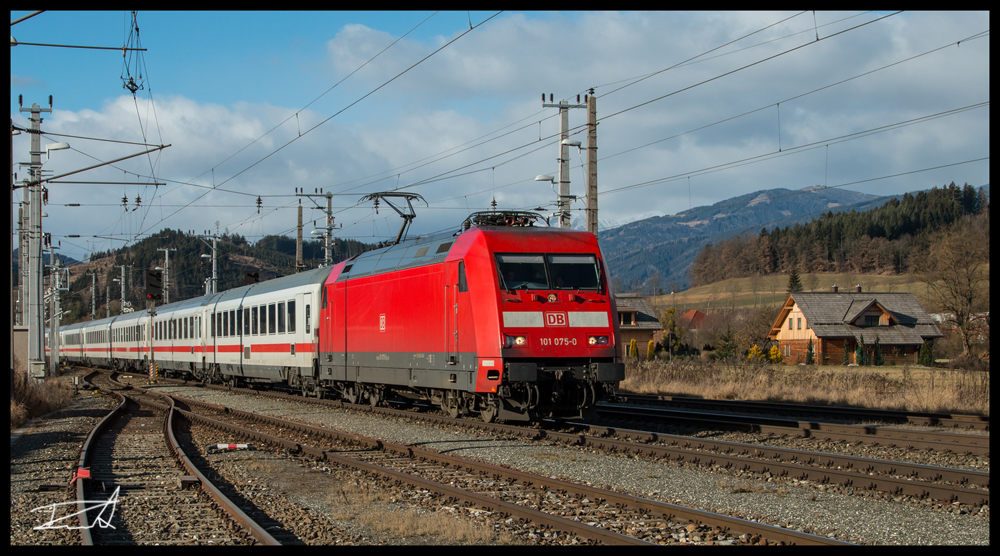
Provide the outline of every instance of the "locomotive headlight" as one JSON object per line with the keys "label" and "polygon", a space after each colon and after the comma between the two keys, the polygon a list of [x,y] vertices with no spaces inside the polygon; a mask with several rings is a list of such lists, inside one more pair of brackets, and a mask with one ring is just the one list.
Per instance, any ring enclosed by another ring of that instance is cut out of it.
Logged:
{"label": "locomotive headlight", "polygon": [[609,336],[588,336],[588,344],[592,346],[603,346],[608,345],[609,341]]}
{"label": "locomotive headlight", "polygon": [[505,347],[522,347],[527,345],[527,335],[516,335],[518,336],[505,335]]}

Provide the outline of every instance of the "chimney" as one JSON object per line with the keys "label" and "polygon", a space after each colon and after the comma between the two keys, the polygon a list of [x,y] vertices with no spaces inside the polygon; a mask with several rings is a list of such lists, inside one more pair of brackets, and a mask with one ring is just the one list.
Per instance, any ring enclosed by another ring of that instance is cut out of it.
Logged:
{"label": "chimney", "polygon": [[838,287],[835,283],[832,288],[833,289],[833,293],[838,293]]}
{"label": "chimney", "polygon": [[861,294],[862,288],[860,284],[857,284],[856,287],[856,292]]}

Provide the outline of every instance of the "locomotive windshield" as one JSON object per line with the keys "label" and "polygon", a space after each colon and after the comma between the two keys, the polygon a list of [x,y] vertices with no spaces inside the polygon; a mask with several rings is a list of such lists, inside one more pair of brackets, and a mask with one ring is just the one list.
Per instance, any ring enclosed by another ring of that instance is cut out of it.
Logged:
{"label": "locomotive windshield", "polygon": [[579,254],[529,255],[519,254],[497,254],[496,258],[501,289],[510,290],[524,289],[537,290],[554,289],[577,290],[600,290],[599,272],[595,255]]}

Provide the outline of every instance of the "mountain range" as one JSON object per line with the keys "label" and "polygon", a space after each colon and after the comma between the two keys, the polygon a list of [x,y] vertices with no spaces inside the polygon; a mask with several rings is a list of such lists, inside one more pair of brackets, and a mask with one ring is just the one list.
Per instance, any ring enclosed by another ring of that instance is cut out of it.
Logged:
{"label": "mountain range", "polygon": [[879,196],[841,189],[814,186],[797,190],[778,188],[763,190],[727,199],[708,206],[701,206],[673,215],[658,216],[630,222],[610,229],[601,229],[598,234],[599,242],[613,279],[628,291],[649,291],[653,287],[665,289],[674,288],[687,289],[689,285],[688,271],[695,258],[705,245],[748,232],[759,233],[762,228],[772,229],[807,222],[828,212],[866,211],[880,206],[895,196]]}

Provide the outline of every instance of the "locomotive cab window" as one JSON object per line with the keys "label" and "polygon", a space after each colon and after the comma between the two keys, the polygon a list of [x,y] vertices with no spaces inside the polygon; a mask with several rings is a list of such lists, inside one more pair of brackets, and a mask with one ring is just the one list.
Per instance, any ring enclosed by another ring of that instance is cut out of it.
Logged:
{"label": "locomotive cab window", "polygon": [[597,290],[601,288],[599,268],[595,254],[561,254],[539,255],[513,254],[496,254],[500,288],[508,290],[532,289]]}
{"label": "locomotive cab window", "polygon": [[600,289],[599,273],[595,255],[549,255],[548,260],[553,289],[592,290]]}
{"label": "locomotive cab window", "polygon": [[497,254],[496,258],[501,287],[508,290],[523,289],[548,289],[548,280],[546,275],[544,257],[540,255],[505,255]]}

